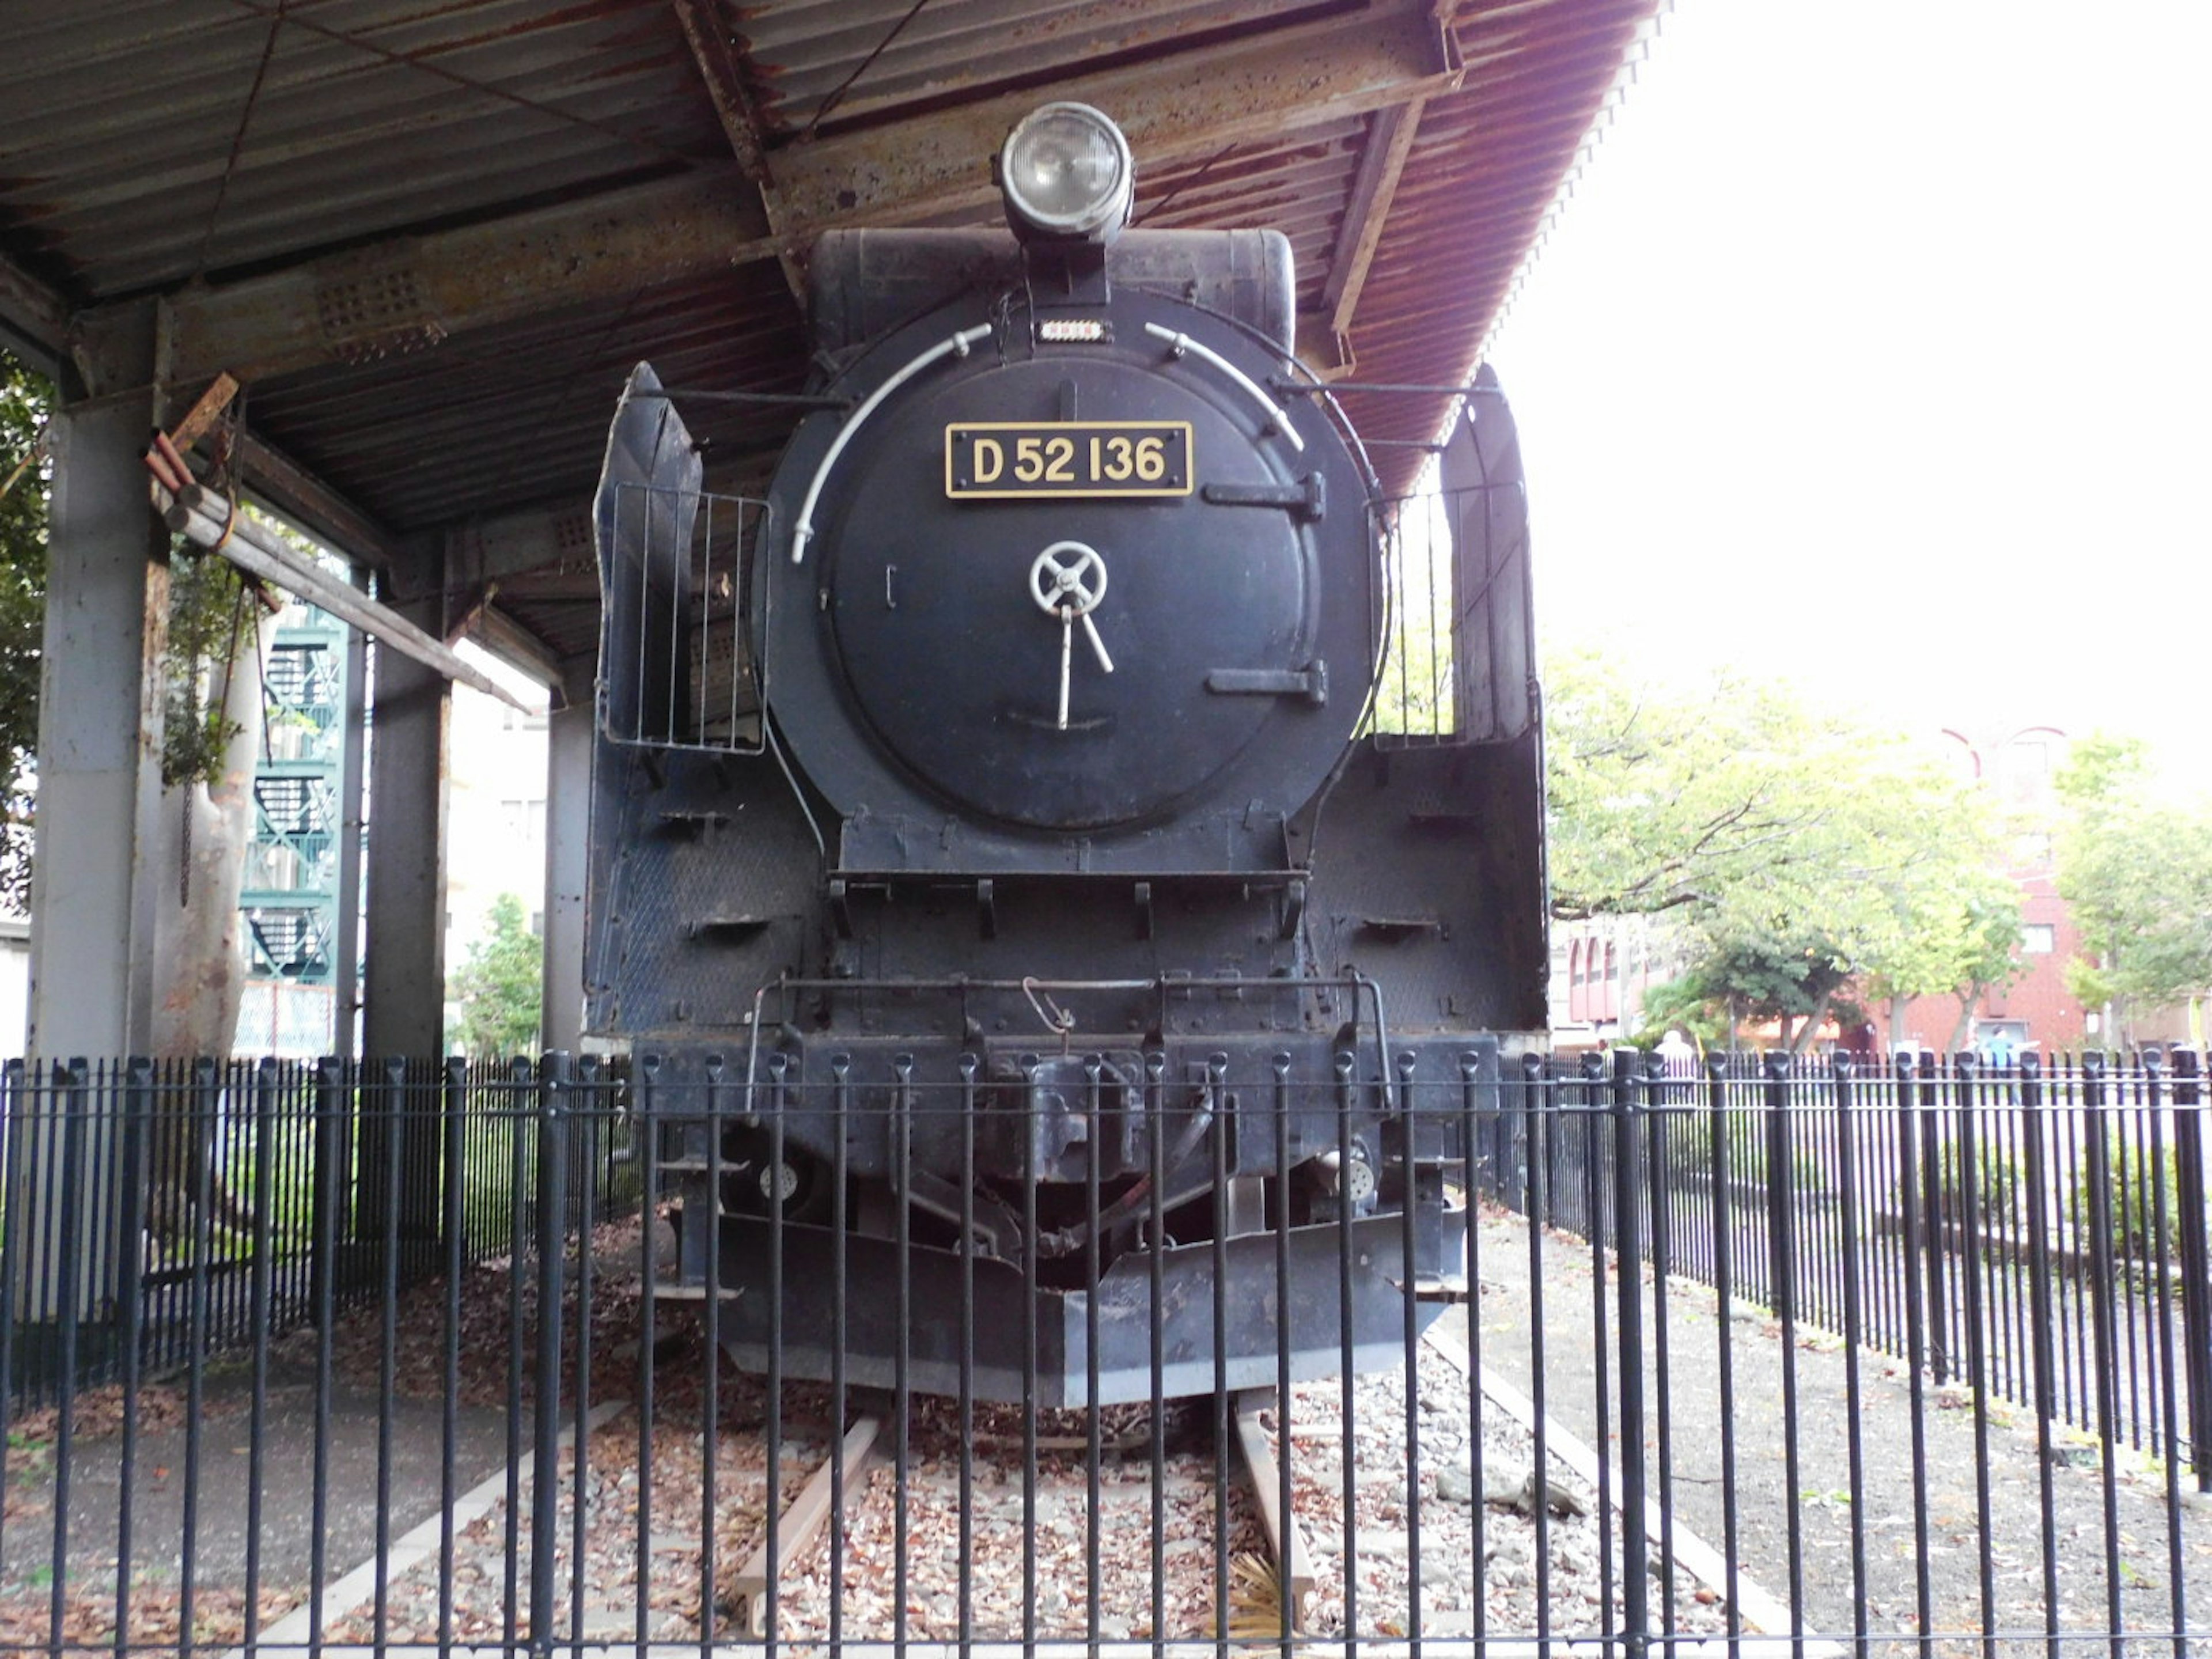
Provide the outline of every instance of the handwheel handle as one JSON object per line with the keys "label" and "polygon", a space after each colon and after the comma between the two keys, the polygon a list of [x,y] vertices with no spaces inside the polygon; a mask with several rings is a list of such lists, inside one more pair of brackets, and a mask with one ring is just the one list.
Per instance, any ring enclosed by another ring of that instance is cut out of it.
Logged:
{"label": "handwheel handle", "polygon": [[1028,582],[1032,599],[1041,610],[1057,617],[1064,610],[1078,617],[1085,616],[1102,601],[1108,586],[1107,566],[1096,549],[1074,540],[1053,543],[1037,555],[1030,568]]}

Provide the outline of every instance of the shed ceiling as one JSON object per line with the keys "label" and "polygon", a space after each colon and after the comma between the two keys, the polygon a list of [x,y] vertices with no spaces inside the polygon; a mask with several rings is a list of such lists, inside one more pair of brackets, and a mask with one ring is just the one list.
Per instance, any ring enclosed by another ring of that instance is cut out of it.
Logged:
{"label": "shed ceiling", "polygon": [[[105,343],[154,324],[172,387],[187,399],[220,368],[240,376],[265,493],[367,554],[425,536],[448,550],[442,577],[459,604],[480,605],[487,576],[503,581],[509,611],[556,656],[590,651],[589,609],[562,585],[614,399],[630,364],[650,356],[669,385],[732,390],[794,390],[806,370],[795,286],[814,233],[835,223],[995,223],[985,159],[1017,112],[1048,95],[1096,101],[1127,128],[1140,163],[1137,211],[1152,226],[1273,226],[1290,234],[1299,263],[1302,349],[1316,366],[1370,383],[1455,383],[1476,359],[1562,187],[1639,52],[1661,0],[73,0],[70,6],[10,9],[0,64],[0,334],[52,362],[68,359],[90,389],[130,374]],[[1409,480],[1449,400],[1348,391],[1343,400],[1392,485]],[[757,483],[781,444],[788,419],[714,405],[694,418],[725,483]]]}

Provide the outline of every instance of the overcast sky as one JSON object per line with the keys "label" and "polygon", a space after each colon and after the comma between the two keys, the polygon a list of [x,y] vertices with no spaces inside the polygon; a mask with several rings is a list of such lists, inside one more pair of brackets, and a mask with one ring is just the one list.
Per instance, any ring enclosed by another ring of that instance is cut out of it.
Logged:
{"label": "overcast sky", "polygon": [[1540,617],[1552,641],[1601,635],[1641,659],[1794,674],[1813,690],[1928,726],[2008,720],[2138,731],[2188,766],[2212,763],[2212,167],[2205,125],[2212,8],[2205,0],[2116,0],[2092,8],[2032,0],[1679,0],[1491,350],[1517,415],[1528,470]]}

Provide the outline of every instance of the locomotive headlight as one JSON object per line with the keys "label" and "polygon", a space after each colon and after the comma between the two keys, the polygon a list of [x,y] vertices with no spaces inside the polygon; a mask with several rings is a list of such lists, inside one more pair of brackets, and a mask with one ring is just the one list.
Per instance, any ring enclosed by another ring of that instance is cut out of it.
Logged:
{"label": "locomotive headlight", "polygon": [[1096,109],[1076,102],[1054,102],[1042,106],[1016,125],[1002,149],[999,170],[1009,218],[1019,235],[1109,241],[1127,222],[1133,196],[1133,166],[1128,143],[1115,124]]}

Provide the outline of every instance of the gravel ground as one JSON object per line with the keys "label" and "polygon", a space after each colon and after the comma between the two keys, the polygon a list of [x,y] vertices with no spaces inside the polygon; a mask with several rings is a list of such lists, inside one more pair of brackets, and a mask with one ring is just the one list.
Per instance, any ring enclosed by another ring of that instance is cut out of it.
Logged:
{"label": "gravel ground", "polygon": [[[1096,1600],[1100,1638],[1146,1640],[1154,1633],[1152,1539],[1157,1519],[1164,1566],[1158,1611],[1167,1638],[1212,1637],[1217,1625],[1217,1528],[1233,1560],[1228,1628],[1240,1637],[1279,1631],[1278,1590],[1251,1567],[1263,1548],[1252,1499],[1234,1475],[1225,1516],[1216,1510],[1216,1464],[1200,1409],[1172,1411],[1165,1483],[1154,1488],[1146,1414],[1109,1411],[1102,1458],[1098,1507],[1090,1508],[1080,1413],[1052,1413],[1042,1421],[1035,1598],[1026,1595],[1019,1415],[1006,1407],[977,1407],[967,1504],[972,1535],[962,1548],[959,1423],[950,1401],[917,1401],[902,1525],[897,1478],[879,1461],[848,1501],[837,1562],[846,1638],[885,1641],[898,1634],[902,1565],[905,1635],[916,1640],[957,1638],[964,1587],[975,1639],[1020,1638],[1031,1606],[1038,1638],[1084,1638]],[[1464,1372],[1424,1344],[1419,1377],[1418,1558],[1408,1521],[1403,1371],[1373,1374],[1355,1385],[1351,1442],[1355,1520],[1346,1527],[1340,1385],[1316,1382],[1293,1393],[1294,1498],[1317,1584],[1303,1626],[1315,1635],[1406,1636],[1411,1629],[1409,1589],[1418,1559],[1426,1635],[1535,1632],[1534,1522],[1516,1510],[1438,1498],[1438,1474],[1466,1467],[1469,1400]],[[556,1562],[564,1628],[580,1606],[585,1637],[635,1633],[640,1528],[637,1418],[610,1423],[591,1439],[582,1485],[585,1529],[581,1573],[574,1570],[575,1465],[566,1457]],[[701,1624],[702,1447],[696,1413],[655,1413],[646,1636],[658,1641],[697,1640]],[[718,1434],[711,1614],[717,1637],[737,1636],[732,1577],[764,1536],[766,1398],[749,1377],[726,1389]],[[526,1516],[511,1530],[502,1505],[468,1531],[457,1558],[453,1632],[465,1640],[501,1636],[507,1552],[526,1586],[531,1528]],[[1550,1632],[1595,1635],[1603,1625],[1597,1521],[1565,1513],[1550,1518]],[[786,1571],[776,1613],[781,1639],[817,1640],[830,1634],[832,1539],[826,1533]],[[830,1443],[823,1390],[787,1387],[781,1492],[787,1503]],[[392,1586],[388,1639],[427,1639],[441,1628],[434,1563]],[[1517,1423],[1495,1410],[1484,1414],[1485,1464],[1492,1486],[1518,1490],[1534,1450]],[[338,1641],[373,1640],[374,1620],[363,1614],[333,1627]],[[1684,1629],[1719,1630],[1721,1610],[1696,1605]]]}
{"label": "gravel ground", "polygon": [[[840,1555],[847,1638],[892,1635],[898,1543],[905,1541],[904,1630],[918,1640],[957,1636],[964,1567],[975,1638],[1018,1637],[1031,1610],[1039,1638],[1082,1637],[1092,1617],[1088,1555],[1096,1535],[1097,1629],[1104,1639],[1150,1638],[1155,1625],[1151,1565],[1156,1495],[1166,1565],[1161,1635],[1210,1638],[1219,1622],[1213,1565],[1221,1540],[1231,1553],[1230,1633],[1255,1637],[1277,1629],[1273,1582],[1249,1570],[1261,1551],[1256,1512],[1240,1481],[1218,1516],[1208,1414],[1187,1407],[1170,1414],[1165,1482],[1154,1493],[1147,1417],[1109,1413],[1104,1457],[1095,1525],[1087,1502],[1079,1413],[1044,1419],[1036,1596],[1024,1600],[1019,1417],[1006,1408],[977,1408],[969,1547],[961,1550],[960,1426],[949,1401],[916,1403],[902,1525],[891,1470],[880,1462],[848,1499]],[[1546,1606],[1539,1620],[1534,1522],[1510,1506],[1471,1501],[1469,1387],[1463,1370],[1424,1344],[1414,1386],[1420,1455],[1408,1507],[1402,1372],[1365,1376],[1354,1387],[1348,1447],[1339,1383],[1305,1384],[1292,1394],[1295,1496],[1317,1586],[1304,1624],[1316,1636],[1409,1634],[1409,1585],[1418,1564],[1425,1635],[1594,1636],[1617,1619],[1618,1532],[1582,1515],[1549,1517]],[[1709,1291],[1674,1280],[1668,1294],[1673,1510],[1715,1547],[1724,1541],[1715,1333],[1729,1331],[1736,1375],[1737,1521],[1741,1566],[1775,1595],[1791,1594],[1790,1521],[1796,1521],[1806,1630],[1848,1636],[1855,1607],[1850,1550],[1855,1517],[1866,1541],[1870,1633],[1919,1645],[1906,1381],[1893,1361],[1863,1357],[1867,1469],[1854,1495],[1844,1460],[1844,1357],[1831,1340],[1800,1335],[1797,1492],[1784,1479],[1779,1330],[1740,1309],[1724,1324]],[[556,1568],[564,1609],[590,1638],[632,1638],[642,1578],[649,1638],[696,1640],[703,1621],[734,1638],[733,1576],[762,1537],[767,1504],[762,1384],[722,1368],[714,1408],[716,1495],[709,1549],[702,1549],[706,1406],[699,1340],[672,1313],[656,1346],[650,1480],[640,1481],[640,1415],[624,1412],[590,1437],[582,1468],[582,1571],[571,1559],[579,1479],[565,1451]],[[1933,1655],[1992,1656],[1982,1639],[1972,1401],[1933,1391],[1926,1416]],[[2123,1622],[2140,1632],[2172,1630],[2177,1582],[2196,1630],[2212,1609],[2212,1512],[2189,1504],[2169,1530],[2163,1471],[2134,1462],[2114,1471]],[[2040,1632],[2042,1559],[2033,1423],[1991,1413],[1993,1629]],[[1595,1443],[1589,1247],[1561,1236],[1545,1249],[1547,1404],[1555,1420]],[[0,1586],[0,1644],[46,1641],[53,1588],[15,1547],[32,1541],[47,1512],[51,1425],[23,1422],[9,1456],[7,1582]],[[1477,1227],[1480,1359],[1525,1389],[1529,1380],[1528,1237],[1517,1218],[1488,1213]],[[2105,1629],[2103,1482],[2093,1455],[2051,1469],[2063,1627]],[[595,1240],[593,1399],[635,1398],[640,1380],[640,1233],[634,1221]],[[496,1504],[459,1539],[450,1629],[458,1640],[504,1638],[508,1560],[528,1586],[528,1520]],[[495,1424],[508,1378],[510,1284],[503,1262],[473,1269],[461,1285],[460,1400]],[[443,1286],[430,1285],[401,1310],[395,1393],[404,1401],[434,1401],[444,1389]],[[70,1562],[60,1599],[64,1640],[89,1646],[113,1638],[112,1567],[92,1540]],[[784,1391],[779,1496],[787,1503],[832,1441],[825,1391],[796,1384]],[[826,1534],[785,1576],[778,1620],[787,1638],[827,1635],[831,1544]],[[431,1640],[441,1635],[435,1558],[392,1584],[384,1639]],[[202,1641],[234,1641],[246,1624],[239,1578],[204,1551],[193,1626]],[[1534,1450],[1512,1418],[1489,1407],[1481,1413],[1484,1483],[1501,1499],[1516,1491]],[[380,1325],[371,1312],[333,1333],[338,1371],[371,1424]],[[143,1570],[132,1593],[131,1639],[173,1644],[183,1613],[173,1575]],[[1679,1576],[1650,1589],[1680,1634],[1717,1632],[1723,1613],[1711,1592]],[[120,1424],[119,1404],[102,1394],[79,1402],[79,1455],[91,1456]],[[142,1428],[155,1437],[180,1432],[179,1391],[155,1387],[142,1399]],[[263,1621],[302,1597],[305,1583],[292,1571],[264,1578]],[[367,1609],[332,1620],[334,1639],[378,1635]],[[422,1508],[420,1485],[396,1493],[393,1532]],[[521,1296],[523,1352],[534,1340],[534,1285]],[[275,1363],[297,1366],[313,1342],[280,1344]],[[1589,1505],[1556,1461],[1554,1482]],[[141,1539],[146,1561],[175,1541]],[[332,1547],[334,1571],[362,1559]],[[1345,1520],[1347,1449],[1354,1504]]]}
{"label": "gravel ground", "polygon": [[[2045,1618],[2039,1458],[2033,1413],[1994,1404],[1987,1411],[1991,1516],[1984,1535],[1976,1488],[1976,1411],[1971,1390],[1929,1388],[1922,1419],[1929,1478],[1919,1493],[1911,1477],[1912,1413],[1907,1368],[1884,1355],[1861,1353],[1863,1476],[1854,1493],[1850,1470],[1845,1355],[1840,1340],[1800,1328],[1796,1347],[1798,1475],[1793,1493],[1788,1475],[1780,1326],[1762,1311],[1738,1304],[1725,1320],[1710,1289],[1670,1277],[1667,1301],[1672,1504],[1676,1516],[1717,1549],[1726,1540],[1718,1357],[1724,1328],[1734,1366],[1736,1524],[1741,1568],[1778,1597],[1792,1599],[1791,1522],[1799,1533],[1796,1598],[1806,1632],[1850,1638],[1857,1601],[1851,1561],[1855,1523],[1864,1540],[1869,1635],[1901,1655],[1910,1644],[1936,1656],[1991,1656],[1982,1632],[2002,1633],[2000,1647],[2041,1649]],[[2119,1623],[2135,1632],[2212,1632],[2212,1504],[2178,1481],[2178,1524],[2170,1525],[2165,1466],[2124,1450],[2116,1462],[2111,1492],[2119,1553]],[[2102,1633],[2112,1624],[2105,1564],[2105,1481],[2096,1447],[2076,1432],[2059,1429],[2050,1485],[2061,1630]],[[1545,1239],[1543,1370],[1550,1416],[1596,1445],[1592,1258],[1587,1242],[1559,1233]],[[1490,1211],[1478,1226],[1473,1272],[1480,1277],[1481,1362],[1524,1389],[1531,1382],[1528,1234],[1519,1217]],[[1924,1497],[1934,1642],[1921,1644],[1916,1512]],[[1646,1315],[1644,1374],[1654,1393],[1648,1440],[1651,1469],[1658,1468],[1657,1323]],[[1995,1596],[1985,1611],[1980,1589],[1985,1542]],[[2212,1655],[2212,1633],[2189,1642],[2189,1651]],[[1605,1451],[1619,1455],[1617,1420]]]}

